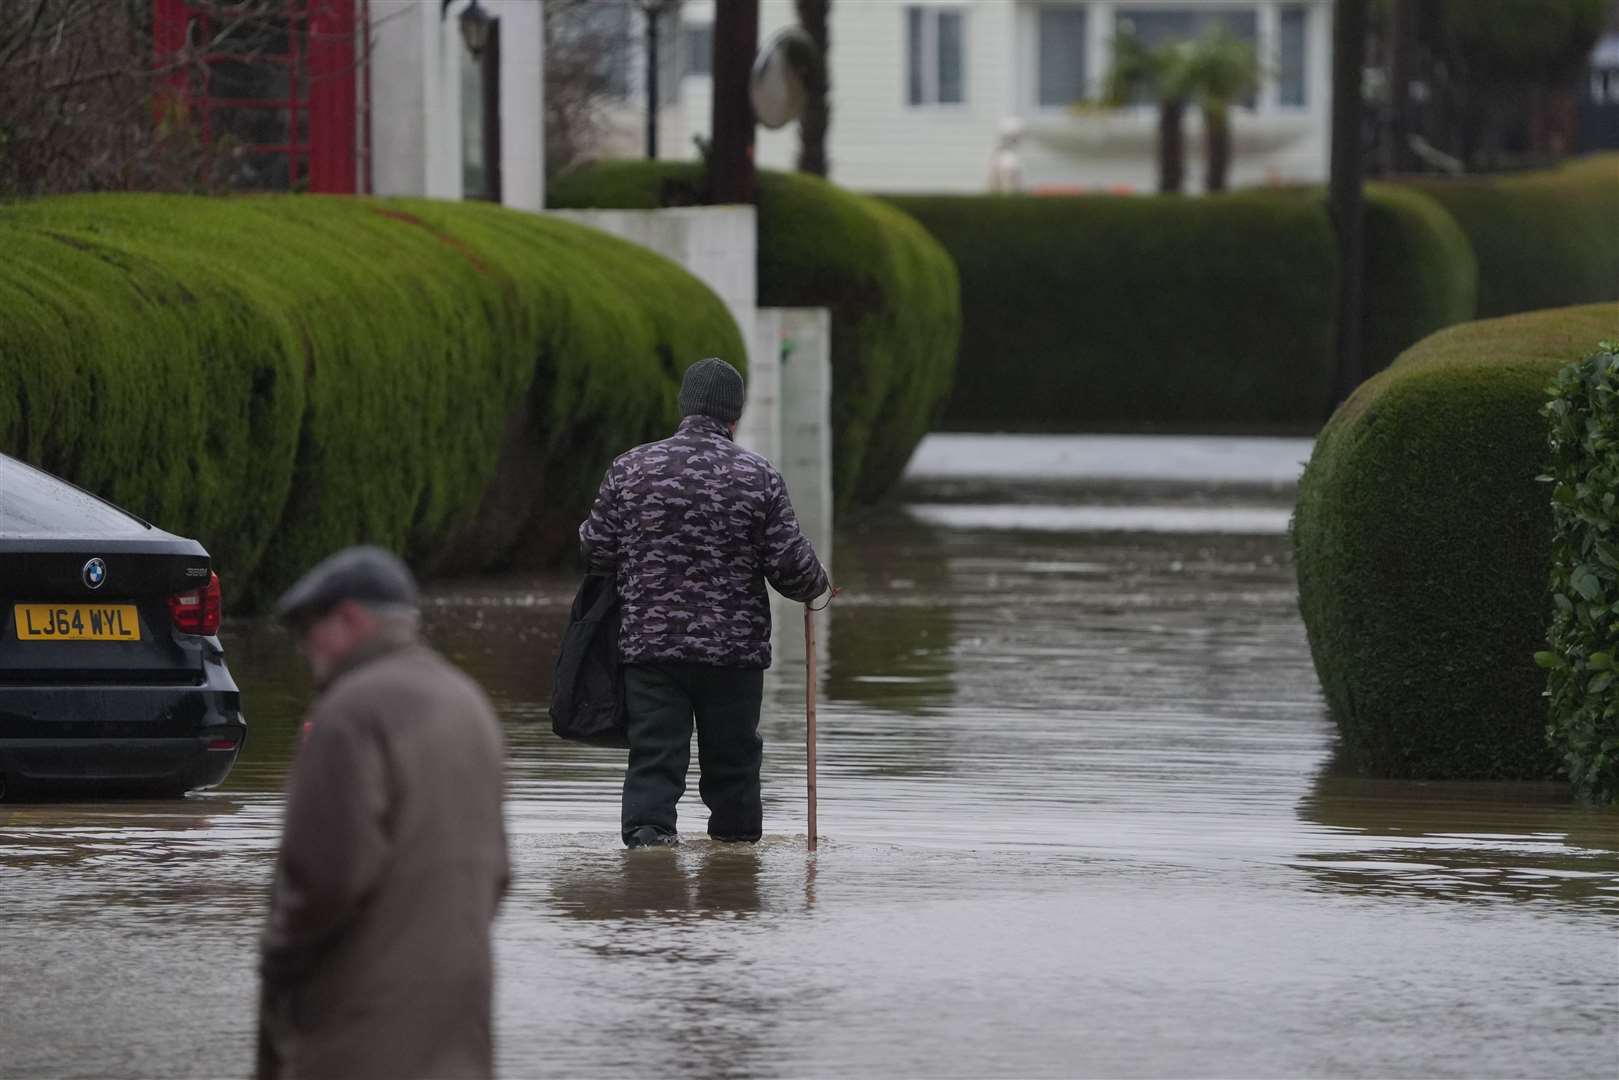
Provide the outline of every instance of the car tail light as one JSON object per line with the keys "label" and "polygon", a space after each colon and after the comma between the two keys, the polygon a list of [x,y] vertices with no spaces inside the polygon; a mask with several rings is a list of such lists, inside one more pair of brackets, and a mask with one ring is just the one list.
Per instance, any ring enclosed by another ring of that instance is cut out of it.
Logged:
{"label": "car tail light", "polygon": [[216,634],[221,626],[222,590],[217,573],[211,573],[208,585],[195,591],[170,597],[168,602],[174,627],[181,632],[206,636]]}

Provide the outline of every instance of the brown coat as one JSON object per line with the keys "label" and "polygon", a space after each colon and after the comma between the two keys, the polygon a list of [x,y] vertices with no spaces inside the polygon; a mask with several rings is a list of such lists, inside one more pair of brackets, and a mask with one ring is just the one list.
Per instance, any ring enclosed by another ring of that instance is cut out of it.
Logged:
{"label": "brown coat", "polygon": [[348,662],[314,704],[289,784],[285,827],[261,952],[260,1076],[286,1078],[410,1078],[488,1077],[492,1074],[492,993],[491,924],[510,877],[503,817],[503,741],[493,709],[474,682],[422,644],[398,641],[373,643]]}

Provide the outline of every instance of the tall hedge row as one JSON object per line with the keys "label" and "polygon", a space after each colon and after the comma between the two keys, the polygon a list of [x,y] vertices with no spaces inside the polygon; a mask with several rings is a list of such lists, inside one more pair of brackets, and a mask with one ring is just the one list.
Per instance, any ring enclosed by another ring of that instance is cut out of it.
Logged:
{"label": "tall hedge row", "polygon": [[904,196],[890,200],[924,225],[955,259],[961,278],[963,323],[956,389],[946,417],[950,427],[1071,429],[1160,426],[1219,430],[1307,426],[1324,414],[1330,400],[1336,279],[1335,242],[1325,209],[1316,199],[1242,196],[1190,200],[1173,197]]}
{"label": "tall hedge row", "polygon": [[578,226],[479,204],[289,197],[229,199],[105,195],[46,200],[0,207],[0,448],[74,480],[210,547],[240,603],[260,603],[318,557],[343,544],[365,540],[402,550],[417,566],[471,571],[543,557],[563,545],[610,455],[671,425],[679,376],[685,365],[713,352],[741,355],[737,330],[718,298],[678,267],[640,249]]}
{"label": "tall hedge row", "polygon": [[1558,369],[1619,329],[1619,305],[1603,304],[1527,314],[1455,326],[1425,339],[1356,391],[1322,431],[1301,482],[1293,533],[1302,612],[1318,674],[1350,759],[1363,771],[1387,776],[1441,778],[1548,777],[1560,764],[1545,740],[1544,682],[1534,660],[1546,625],[1553,531],[1548,489],[1536,480],[1546,462],[1545,391]]}
{"label": "tall hedge row", "polygon": [[[834,480],[839,505],[877,500],[898,480],[917,443],[933,427],[952,385],[960,320],[956,271],[949,255],[911,219],[874,199],[856,195],[808,175],[761,172],[758,182],[758,296],[762,306],[827,307],[832,317]],[[548,192],[551,204],[562,209],[645,209],[698,202],[699,165],[617,161],[598,165],[556,182]]]}
{"label": "tall hedge row", "polygon": [[1457,221],[1476,254],[1479,275],[1477,317],[1491,317],[1538,309],[1619,298],[1619,154],[1606,154],[1570,162],[1560,168],[1517,175],[1410,181],[1406,185],[1438,202]]}
{"label": "tall hedge row", "polygon": [[[959,428],[1314,430],[1325,413],[1332,383],[1338,273],[1336,242],[1319,187],[1256,190],[1207,199],[1102,197],[902,196],[889,200],[919,220],[948,250],[961,273],[962,332],[956,392],[945,413],[946,425]],[[1370,184],[1366,194],[1366,265],[1363,364],[1368,375],[1386,368],[1400,352],[1434,331],[1481,316],[1619,298],[1619,155],[1606,155],[1523,176]]]}

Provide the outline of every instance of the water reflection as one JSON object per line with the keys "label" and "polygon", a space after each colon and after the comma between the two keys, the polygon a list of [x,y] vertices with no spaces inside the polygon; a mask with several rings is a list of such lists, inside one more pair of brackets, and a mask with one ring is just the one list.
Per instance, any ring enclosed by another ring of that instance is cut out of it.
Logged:
{"label": "water reflection", "polygon": [[935,530],[917,527],[902,516],[891,513],[865,522],[837,542],[846,555],[836,576],[845,593],[830,609],[833,643],[826,660],[826,694],[833,699],[913,715],[948,705],[954,695],[955,597],[948,550]]}
{"label": "water reflection", "polygon": [[227,818],[244,810],[243,802],[229,797],[207,796],[181,799],[89,803],[49,802],[25,804],[0,804],[0,865],[13,869],[86,864],[114,867],[134,861],[166,860],[190,846],[206,846],[209,832],[227,826]]}
{"label": "water reflection", "polygon": [[1395,781],[1345,775],[1329,764],[1299,805],[1300,818],[1329,830],[1326,849],[1301,855],[1298,864],[1318,887],[1352,895],[1398,897],[1489,904],[1505,901],[1565,904],[1577,909],[1596,905],[1619,910],[1619,812],[1571,806],[1565,784]]}
{"label": "water reflection", "polygon": [[173,926],[178,911],[186,917],[238,919],[244,910],[257,909],[264,881],[260,870],[277,842],[278,811],[271,805],[233,797],[203,796],[177,800],[147,800],[85,804],[53,803],[0,807],[0,892],[5,894],[8,932],[16,943],[45,931],[68,934],[113,915],[127,929]]}
{"label": "water reflection", "polygon": [[542,891],[548,910],[563,917],[545,963],[553,970],[599,970],[606,966],[621,974],[604,997],[602,980],[582,980],[581,1021],[613,1031],[615,1037],[575,1044],[548,1065],[561,1075],[771,1076],[781,1073],[784,1063],[777,1034],[781,1010],[794,1005],[802,1016],[801,984],[772,957],[783,919],[794,919],[806,911],[814,867],[800,843],[771,838],[756,846],[723,845],[700,839],[676,849],[627,851],[573,848],[553,852]]}
{"label": "water reflection", "polygon": [[751,846],[704,845],[698,848],[689,843],[682,849],[620,851],[583,857],[560,864],[551,885],[556,910],[571,917],[589,920],[618,920],[644,917],[687,918],[742,918],[760,911],[761,854]]}
{"label": "water reflection", "polygon": [[220,631],[230,667],[243,691],[243,711],[248,724],[247,740],[225,787],[234,792],[279,793],[283,786],[286,770],[296,749],[301,720],[313,693],[306,667],[288,630],[267,619],[227,619]]}

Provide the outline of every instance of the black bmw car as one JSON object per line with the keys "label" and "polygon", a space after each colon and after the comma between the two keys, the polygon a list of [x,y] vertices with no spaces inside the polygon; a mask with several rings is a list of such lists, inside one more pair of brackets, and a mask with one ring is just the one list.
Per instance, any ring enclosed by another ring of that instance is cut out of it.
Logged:
{"label": "black bmw car", "polygon": [[237,760],[246,734],[237,687],[226,666],[220,641],[221,589],[207,551],[195,541],[169,534],[95,496],[5,455],[0,455],[0,792],[10,798],[112,789],[145,794],[176,794],[221,783]]}

